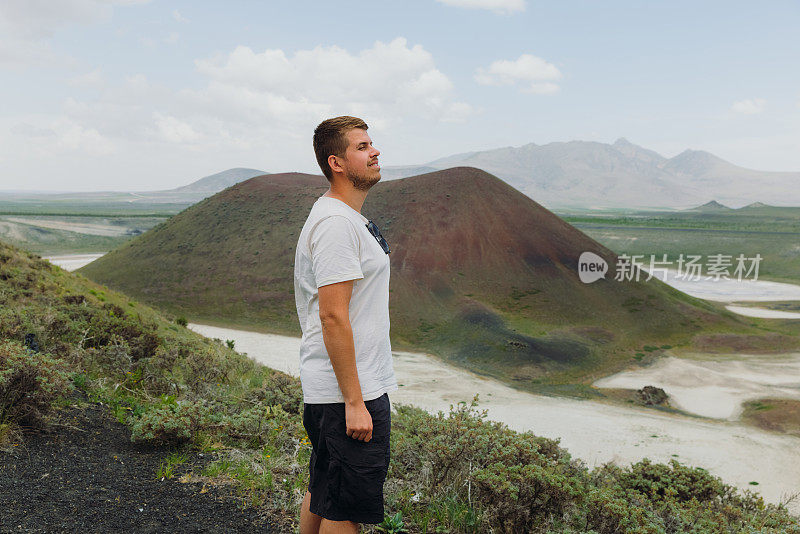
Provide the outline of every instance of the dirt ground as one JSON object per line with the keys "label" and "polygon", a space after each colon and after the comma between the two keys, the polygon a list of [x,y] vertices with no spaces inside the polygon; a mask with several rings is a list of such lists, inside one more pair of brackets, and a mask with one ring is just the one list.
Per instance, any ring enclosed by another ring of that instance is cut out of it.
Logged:
{"label": "dirt ground", "polygon": [[130,430],[115,420],[102,405],[90,404],[83,408],[69,407],[59,411],[54,422],[46,430],[26,432],[22,442],[12,442],[0,455],[0,532],[135,532],[144,533],[167,532],[285,532],[252,507],[244,508],[229,486],[211,485],[194,477],[188,482],[180,481],[181,475],[191,472],[199,474],[213,459],[210,454],[189,452],[187,462],[177,467],[173,479],[155,479],[159,466],[173,450],[167,448],[136,445],[130,441]]}
{"label": "dirt ground", "polygon": [[765,398],[746,403],[743,420],[765,430],[790,434],[800,437],[800,400]]}

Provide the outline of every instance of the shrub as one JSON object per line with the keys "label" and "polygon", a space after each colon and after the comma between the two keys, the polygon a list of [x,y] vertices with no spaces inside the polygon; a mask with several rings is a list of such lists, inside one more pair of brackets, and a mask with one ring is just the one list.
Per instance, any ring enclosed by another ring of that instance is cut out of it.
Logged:
{"label": "shrub", "polygon": [[718,478],[711,475],[704,469],[684,466],[674,459],[668,464],[653,464],[647,458],[637,463],[632,465],[629,471],[625,471],[618,476],[617,481],[622,488],[628,490],[635,490],[651,501],[659,501],[669,497],[673,498],[679,502],[686,502],[693,499],[703,502],[722,500],[728,501],[737,493],[734,487],[725,484]]}
{"label": "shrub", "polygon": [[268,442],[275,449],[288,454],[294,453],[297,442],[301,437],[298,432],[293,432],[292,429],[298,430],[296,417],[283,410],[280,405],[271,406],[259,403],[246,409],[237,411],[228,416],[222,417],[221,424],[229,437],[239,440],[244,440],[247,445],[252,448],[259,447]]}
{"label": "shrub", "polygon": [[206,347],[200,350],[196,347],[187,347],[181,347],[175,361],[176,367],[180,369],[181,377],[186,386],[193,391],[207,393],[210,384],[227,382],[229,372],[236,362],[227,359],[224,352],[215,347]]}
{"label": "shrub", "polygon": [[474,471],[472,475],[476,488],[476,501],[488,506],[491,502],[493,519],[496,524],[502,525],[507,532],[517,532],[530,531],[545,518],[549,522],[554,515],[561,516],[569,509],[573,507],[582,494],[583,486],[581,479],[560,472],[559,468],[549,465],[545,462],[509,465],[501,462],[496,462],[488,466]]}
{"label": "shrub", "polygon": [[135,361],[141,358],[152,356],[161,342],[156,332],[157,328],[155,324],[147,325],[136,319],[127,315],[123,309],[116,305],[107,303],[103,305],[102,311],[95,314],[90,320],[87,347],[101,347],[113,343],[117,340],[122,339],[129,345],[131,358]]}
{"label": "shrub", "polygon": [[135,442],[149,442],[174,445],[191,440],[198,431],[206,427],[209,423],[210,410],[203,404],[186,400],[176,401],[170,397],[166,397],[162,405],[151,406],[144,410],[140,417],[133,422],[131,440]]}
{"label": "shrub", "polygon": [[581,492],[586,478],[585,469],[579,461],[573,461],[567,452],[558,446],[558,442],[526,433],[517,433],[500,423],[484,421],[487,411],[477,412],[477,397],[469,404],[462,402],[445,417],[441,411],[436,417],[409,406],[398,407],[399,416],[393,420],[392,462],[390,476],[404,479],[428,501],[454,497],[482,512],[483,520],[490,526],[501,531],[517,532],[530,531],[532,525],[550,523],[573,507]]}
{"label": "shrub", "polygon": [[288,413],[296,415],[302,413],[302,388],[298,380],[284,373],[277,371],[271,371],[265,378],[261,387],[252,391],[248,399],[252,402],[261,402],[266,405],[272,406],[279,405]]}
{"label": "shrub", "polygon": [[659,520],[650,512],[642,507],[640,502],[616,488],[592,488],[586,496],[584,505],[585,515],[585,525],[588,530],[602,534],[626,533],[635,534],[660,534],[666,531],[659,524]]}
{"label": "shrub", "polygon": [[62,363],[45,353],[31,353],[20,343],[14,340],[0,339],[0,423],[14,423],[19,425],[36,427],[41,425],[53,402],[69,393],[70,387],[67,371]]}

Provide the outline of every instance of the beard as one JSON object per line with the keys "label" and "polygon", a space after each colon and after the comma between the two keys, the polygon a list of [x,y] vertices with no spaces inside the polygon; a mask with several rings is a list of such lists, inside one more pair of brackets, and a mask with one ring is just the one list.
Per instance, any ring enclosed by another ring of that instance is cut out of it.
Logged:
{"label": "beard", "polygon": [[364,175],[352,174],[348,173],[347,176],[348,179],[356,190],[367,191],[373,186],[380,181],[381,177],[380,172],[371,176]]}

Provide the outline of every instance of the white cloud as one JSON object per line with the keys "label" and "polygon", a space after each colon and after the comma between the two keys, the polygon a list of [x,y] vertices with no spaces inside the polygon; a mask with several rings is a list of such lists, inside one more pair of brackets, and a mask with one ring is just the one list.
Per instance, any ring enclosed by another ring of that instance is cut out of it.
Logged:
{"label": "white cloud", "polygon": [[515,12],[520,12],[525,10],[526,4],[525,0],[436,0],[439,2],[450,6],[474,9],[487,9],[502,14],[509,14]]}
{"label": "white cloud", "polygon": [[758,114],[764,111],[766,103],[766,100],[761,98],[754,98],[735,102],[730,109],[737,113],[749,115]]}
{"label": "white cloud", "polygon": [[200,136],[190,125],[172,116],[164,115],[154,111],[153,117],[156,127],[157,134],[165,141],[173,143],[192,143],[198,140]]}
{"label": "white cloud", "polygon": [[98,156],[112,153],[115,149],[114,143],[95,128],[87,127],[66,116],[51,117],[32,116],[25,122],[16,123],[9,131],[17,137],[26,140],[25,144],[33,150],[36,157],[49,157],[57,154],[74,153],[92,156]]}
{"label": "white cloud", "polygon": [[85,153],[91,156],[96,156],[108,154],[114,151],[114,147],[113,143],[102,135],[96,130],[92,128],[87,128],[69,121],[59,121],[56,125],[58,140],[57,145],[69,151],[76,151]]}
{"label": "white cloud", "polygon": [[[439,123],[462,120],[475,112],[470,105],[457,99],[452,81],[436,67],[433,56],[421,46],[411,46],[402,37],[387,43],[376,42],[372,47],[353,53],[334,45],[289,53],[282,50],[255,51],[241,46],[228,53],[195,61],[202,83],[178,90],[133,72],[118,82],[103,77],[98,69],[73,79],[74,84],[98,83],[94,91],[87,91],[83,98],[67,98],[58,114],[17,116],[5,131],[0,116],[0,159],[15,157],[21,170],[25,161],[41,171],[64,161],[74,174],[94,173],[89,161],[96,165],[124,166],[128,176],[136,172],[149,176],[163,176],[161,167],[173,164],[175,169],[217,164],[222,158],[234,165],[246,165],[274,170],[316,170],[310,142],[314,127],[324,118],[345,114],[361,116],[370,124],[378,146],[382,146],[379,132],[391,128],[393,132],[437,128]],[[257,162],[271,161],[268,167]]]}
{"label": "white cloud", "polygon": [[522,54],[517,60],[499,60],[492,63],[488,69],[478,68],[474,77],[479,84],[500,86],[515,85],[520,86],[521,91],[537,94],[551,94],[559,91],[559,85],[554,82],[563,76],[557,67],[541,58],[528,54]]}
{"label": "white cloud", "polygon": [[241,45],[227,55],[196,61],[198,70],[213,80],[205,95],[217,94],[235,106],[251,102],[250,114],[276,116],[319,116],[328,113],[345,113],[358,112],[371,115],[380,120],[400,119],[407,114],[442,121],[461,120],[472,111],[467,104],[454,101],[452,82],[435,65],[432,55],[419,45],[409,46],[405,38],[397,38],[388,43],[376,42],[373,47],[353,54],[338,46],[322,47],[298,51],[289,56],[281,49],[269,49],[259,53]]}
{"label": "white cloud", "polygon": [[179,11],[175,9],[172,14],[174,20],[180,23],[187,23],[190,21],[189,20],[182,16]]}
{"label": "white cloud", "polygon": [[75,24],[92,24],[106,20],[111,16],[114,5],[123,5],[145,3],[150,0],[1,0],[0,5],[0,64],[28,65],[34,63],[50,63],[64,60],[49,47],[48,41],[59,29]]}

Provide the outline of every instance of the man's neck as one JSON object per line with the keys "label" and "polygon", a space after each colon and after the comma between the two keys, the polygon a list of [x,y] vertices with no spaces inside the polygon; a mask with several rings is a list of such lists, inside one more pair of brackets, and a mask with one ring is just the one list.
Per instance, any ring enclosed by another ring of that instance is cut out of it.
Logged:
{"label": "man's neck", "polygon": [[324,196],[335,198],[344,202],[356,211],[360,213],[365,199],[367,195],[368,191],[363,191],[350,187],[343,186],[335,181],[323,195]]}

